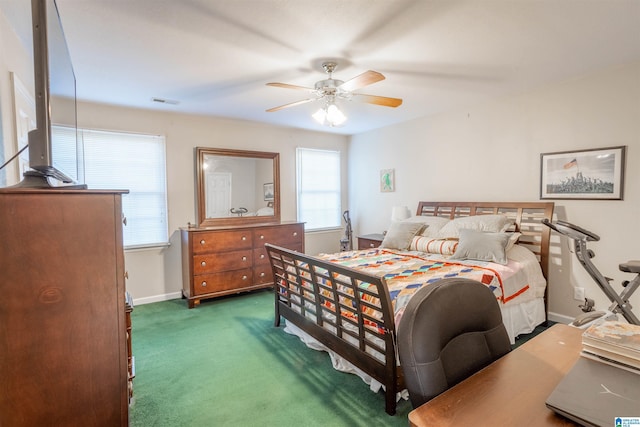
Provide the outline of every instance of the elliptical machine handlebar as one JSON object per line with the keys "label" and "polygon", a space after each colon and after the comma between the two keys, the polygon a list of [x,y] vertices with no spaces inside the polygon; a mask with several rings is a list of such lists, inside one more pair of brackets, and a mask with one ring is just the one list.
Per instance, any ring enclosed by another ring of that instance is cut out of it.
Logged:
{"label": "elliptical machine handlebar", "polygon": [[612,303],[608,311],[615,314],[621,313],[629,323],[640,325],[640,320],[635,315],[629,302],[629,298],[634,291],[640,286],[640,275],[638,265],[638,261],[629,261],[628,263],[620,265],[620,270],[626,272],[638,273],[634,279],[628,282],[623,283],[624,289],[620,294],[617,294],[610,284],[610,279],[604,276],[590,260],[596,255],[593,251],[587,248],[587,242],[594,241],[599,241],[600,237],[594,233],[571,223],[559,220],[554,223],[545,218],[542,223],[557,232],[570,238],[574,241],[575,256],[581,264]]}
{"label": "elliptical machine handlebar", "polygon": [[564,221],[558,220],[554,224],[546,218],[542,220],[542,223],[559,233],[567,236],[573,239],[588,241],[599,241],[600,237],[596,234],[588,230],[582,228],[574,224]]}

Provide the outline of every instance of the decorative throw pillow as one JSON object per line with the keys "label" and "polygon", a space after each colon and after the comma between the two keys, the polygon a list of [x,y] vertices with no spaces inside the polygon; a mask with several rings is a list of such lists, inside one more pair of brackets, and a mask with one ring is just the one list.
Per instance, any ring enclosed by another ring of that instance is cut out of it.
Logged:
{"label": "decorative throw pillow", "polygon": [[458,240],[435,239],[423,235],[421,236],[415,236],[412,240],[409,250],[425,252],[434,254],[451,255],[454,253],[458,245]]}
{"label": "decorative throw pillow", "polygon": [[430,216],[418,216],[420,215],[408,218],[402,222],[417,222],[422,223],[426,226],[421,233],[422,236],[437,237],[439,232],[444,225],[450,222],[450,219],[444,217]]}
{"label": "decorative throw pillow", "polygon": [[386,234],[380,247],[385,248],[403,250],[407,250],[414,236],[422,231],[425,226],[424,224],[415,222],[393,222]]}
{"label": "decorative throw pillow", "polygon": [[509,237],[509,239],[505,249],[505,251],[507,251],[513,247],[518,241],[522,233],[518,232],[512,232],[510,233],[506,233]]}
{"label": "decorative throw pillow", "polygon": [[509,235],[505,233],[499,233],[485,232],[467,229],[462,229],[460,232],[459,244],[455,252],[449,259],[488,261],[506,265],[508,261],[505,251],[509,239]]}
{"label": "decorative throw pillow", "polygon": [[509,229],[513,225],[514,221],[508,218],[504,215],[496,214],[487,214],[456,218],[450,221],[441,228],[438,237],[445,238],[459,237],[461,229],[469,229],[479,231],[503,233]]}

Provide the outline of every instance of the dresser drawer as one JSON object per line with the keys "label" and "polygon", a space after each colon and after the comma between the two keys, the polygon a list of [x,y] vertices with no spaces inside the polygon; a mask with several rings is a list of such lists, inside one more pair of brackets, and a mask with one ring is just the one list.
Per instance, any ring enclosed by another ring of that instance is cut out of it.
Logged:
{"label": "dresser drawer", "polygon": [[304,238],[304,229],[302,224],[294,224],[292,225],[274,227],[267,227],[254,230],[253,239],[254,247],[258,248],[262,247],[265,243],[270,243],[283,246],[287,242],[291,242],[302,241]]}
{"label": "dresser drawer", "polygon": [[253,250],[253,258],[254,266],[269,265],[270,265],[266,248],[262,247],[263,248],[257,248]]}
{"label": "dresser drawer", "polygon": [[195,295],[200,295],[237,289],[251,286],[253,282],[252,268],[246,268],[246,269],[194,276],[193,290]]}
{"label": "dresser drawer", "polygon": [[192,249],[194,254],[198,254],[250,248],[253,246],[252,231],[249,229],[245,230],[221,231],[200,232],[193,236]]}
{"label": "dresser drawer", "polygon": [[251,248],[239,251],[223,252],[199,255],[194,255],[193,260],[194,264],[193,269],[194,274],[214,273],[226,271],[242,269],[251,267],[253,254]]}
{"label": "dresser drawer", "polygon": [[[267,252],[265,247],[260,248],[253,249],[253,261],[255,266],[269,264],[270,265]],[[300,252],[303,252],[303,245],[301,240],[297,242],[273,242],[272,244],[285,247],[285,248]]]}
{"label": "dresser drawer", "polygon": [[273,273],[270,264],[265,264],[267,265],[256,266],[253,271],[254,283],[258,284],[269,283],[273,282]]}
{"label": "dresser drawer", "polygon": [[379,247],[384,239],[384,235],[380,234],[368,234],[370,235],[358,236],[357,240],[358,240],[357,246],[358,250],[375,248]]}

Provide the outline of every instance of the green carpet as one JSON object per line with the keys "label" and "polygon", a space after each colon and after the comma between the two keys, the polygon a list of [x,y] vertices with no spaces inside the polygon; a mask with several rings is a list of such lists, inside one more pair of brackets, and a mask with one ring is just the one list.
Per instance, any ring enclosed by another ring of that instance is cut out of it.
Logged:
{"label": "green carpet", "polygon": [[412,409],[409,401],[400,401],[395,417],[384,413],[384,393],[372,393],[366,384],[357,376],[334,371],[327,353],[308,349],[297,337],[286,334],[282,328],[273,328],[273,295],[271,291],[261,291],[203,302],[199,307],[189,310],[183,299],[136,306],[132,314],[133,353],[135,357],[134,401],[130,411],[130,426],[170,426],[406,426],[408,414]]}
{"label": "green carpet", "polygon": [[[273,327],[273,295],[271,291],[259,291],[202,302],[199,307],[189,310],[185,300],[174,300],[138,306],[132,312],[132,339],[136,370],[134,382],[134,401],[130,411],[130,425],[134,427],[165,426],[276,426],[280,427],[293,426],[406,426],[408,413],[413,409],[408,401],[399,402],[396,416],[389,416],[384,411],[384,393],[372,393],[366,384],[357,376],[333,370],[328,354],[307,348],[297,337],[286,334],[282,328]],[[547,328],[539,325],[533,333],[518,338],[515,348]]]}

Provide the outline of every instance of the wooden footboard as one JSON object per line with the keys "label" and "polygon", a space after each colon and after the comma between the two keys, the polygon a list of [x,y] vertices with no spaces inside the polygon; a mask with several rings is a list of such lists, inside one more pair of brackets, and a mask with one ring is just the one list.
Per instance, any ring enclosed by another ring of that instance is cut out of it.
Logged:
{"label": "wooden footboard", "polygon": [[385,411],[392,416],[396,411],[396,393],[403,388],[399,368],[397,363],[396,336],[392,307],[386,283],[384,279],[273,245],[265,244],[274,275],[275,309],[275,326],[279,326],[281,316],[304,331],[384,385],[385,389]]}

